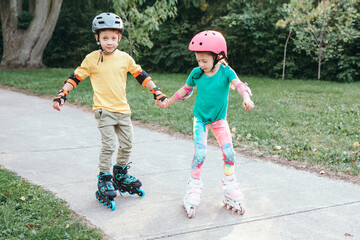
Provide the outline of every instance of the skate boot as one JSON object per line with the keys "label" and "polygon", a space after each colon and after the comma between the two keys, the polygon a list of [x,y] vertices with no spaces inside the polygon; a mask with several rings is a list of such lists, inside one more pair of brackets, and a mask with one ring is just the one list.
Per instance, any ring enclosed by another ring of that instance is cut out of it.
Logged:
{"label": "skate boot", "polygon": [[183,200],[184,206],[184,207],[189,218],[191,218],[195,215],[195,211],[196,207],[200,204],[200,200],[202,192],[203,184],[201,180],[190,178],[187,185],[186,194]]}
{"label": "skate boot", "polygon": [[113,176],[109,173],[99,172],[101,173],[97,176],[98,178],[98,191],[95,192],[95,196],[97,200],[98,199],[100,203],[102,203],[112,210],[115,210],[116,206],[115,201],[113,200],[116,196],[116,191],[113,184],[112,180]]}
{"label": "skate boot", "polygon": [[232,176],[225,176],[222,180],[223,184],[224,198],[223,202],[227,209],[232,209],[233,212],[237,212],[238,214],[242,215],[245,213],[245,209],[243,205],[242,204],[243,195],[236,180],[236,176],[234,175],[230,175]]}
{"label": "skate boot", "polygon": [[145,195],[145,192],[141,189],[140,188],[143,184],[136,178],[135,177],[128,174],[128,169],[130,168],[129,163],[124,167],[116,164],[113,167],[113,171],[114,179],[115,189],[122,193],[128,192],[128,193],[132,195],[136,194],[141,197]]}

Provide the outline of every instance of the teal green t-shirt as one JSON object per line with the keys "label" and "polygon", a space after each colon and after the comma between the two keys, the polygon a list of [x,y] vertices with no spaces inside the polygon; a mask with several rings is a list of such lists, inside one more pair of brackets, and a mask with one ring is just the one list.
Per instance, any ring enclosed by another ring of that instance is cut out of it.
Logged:
{"label": "teal green t-shirt", "polygon": [[200,67],[194,68],[190,74],[186,82],[188,85],[193,87],[197,86],[197,96],[195,104],[193,109],[193,113],[195,117],[207,123],[213,122],[219,120],[226,118],[229,90],[230,84],[233,79],[237,78],[237,76],[233,69],[228,66],[221,65],[217,73],[209,77],[201,73],[202,71]]}

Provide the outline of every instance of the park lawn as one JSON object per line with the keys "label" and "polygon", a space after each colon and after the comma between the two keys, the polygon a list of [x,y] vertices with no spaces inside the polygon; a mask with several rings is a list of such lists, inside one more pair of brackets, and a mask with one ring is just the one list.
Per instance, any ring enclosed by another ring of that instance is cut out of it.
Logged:
{"label": "park lawn", "polygon": [[68,207],[65,201],[56,198],[54,194],[49,191],[45,190],[40,187],[29,183],[13,173],[5,169],[0,169],[0,239],[27,239],[25,240],[50,239],[104,239],[105,234],[99,229],[91,226],[84,220],[76,216]]}
{"label": "park lawn", "polygon": [[[311,80],[284,80],[261,77],[253,77],[241,76],[240,80],[248,82],[253,92],[254,109],[249,112],[245,111],[242,106],[242,100],[236,91],[231,90],[227,117],[233,134],[233,140],[234,146],[246,146],[249,150],[256,149],[266,154],[278,155],[283,158],[303,162],[308,165],[319,165],[328,170],[358,176],[360,172],[360,162],[358,141],[360,143],[360,82],[352,83],[341,83]],[[157,107],[150,92],[139,85],[133,77],[129,76],[127,86],[127,97],[132,110],[132,118],[139,121],[168,127],[172,130],[187,135],[192,135],[192,110],[196,96],[196,90],[191,98],[173,105],[169,108],[164,110]],[[10,86],[36,95],[55,96],[65,80],[72,73],[74,69],[46,69],[42,70],[1,70],[0,75],[0,85]],[[187,74],[162,74],[152,73],[152,78],[165,94],[170,96],[185,83]],[[92,93],[90,81],[86,79],[74,90],[69,94],[68,102],[91,107],[92,103]]]}

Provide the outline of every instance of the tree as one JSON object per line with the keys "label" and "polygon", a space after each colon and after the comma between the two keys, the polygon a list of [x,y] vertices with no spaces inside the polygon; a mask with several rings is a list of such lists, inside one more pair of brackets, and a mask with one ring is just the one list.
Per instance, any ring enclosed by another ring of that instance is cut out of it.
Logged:
{"label": "tree", "polygon": [[151,32],[159,30],[159,25],[169,18],[172,18],[176,16],[177,8],[176,9],[177,0],[156,0],[153,5],[145,4],[146,0],[114,0],[114,7],[117,14],[121,16],[124,21],[125,35],[123,39],[120,44],[122,44],[122,49],[126,49],[129,53],[132,56],[136,49],[139,45],[144,46],[151,48],[153,45],[149,35]]}
{"label": "tree", "polygon": [[11,68],[17,68],[30,67],[39,68],[44,67],[42,60],[44,50],[53,33],[61,8],[62,0],[0,0],[0,13],[2,26],[3,48],[3,54],[1,64],[1,66]]}
{"label": "tree", "polygon": [[299,50],[303,50],[317,61],[318,65],[318,79],[321,79],[321,65],[331,58],[338,58],[342,53],[345,45],[354,39],[359,36],[359,31],[353,26],[358,16],[355,6],[358,0],[322,0],[316,7],[313,3],[313,1],[303,1],[291,0],[290,3],[284,5],[283,9],[288,15],[285,20],[280,20],[276,25],[284,27],[288,26],[296,32],[295,42]]}

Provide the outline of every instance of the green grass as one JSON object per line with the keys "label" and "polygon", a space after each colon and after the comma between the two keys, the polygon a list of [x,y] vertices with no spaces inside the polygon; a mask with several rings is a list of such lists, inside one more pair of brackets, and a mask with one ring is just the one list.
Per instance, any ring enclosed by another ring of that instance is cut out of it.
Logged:
{"label": "green grass", "polygon": [[[247,146],[250,150],[255,148],[266,154],[275,154],[290,160],[305,162],[310,165],[320,165],[329,170],[358,176],[360,172],[360,167],[359,147],[353,147],[355,142],[360,142],[360,103],[359,98],[360,82],[346,84],[333,82],[306,80],[288,80],[248,77],[239,77],[248,82],[254,94],[252,98],[256,106],[252,111],[246,112],[242,106],[242,101],[237,92],[231,90],[228,111],[228,120],[233,131],[233,142],[235,146]],[[179,102],[165,110],[161,109],[154,105],[154,101],[149,91],[139,85],[135,79],[130,75],[127,86],[127,97],[132,110],[133,119],[169,127],[173,130],[188,135],[192,135],[192,109],[197,94],[187,100]],[[57,92],[63,85],[63,81],[72,73],[73,69],[46,69],[44,70],[1,70],[0,75],[0,84],[25,90],[36,95],[48,95],[55,96]],[[152,73],[152,78],[165,94],[171,95],[184,84],[187,76],[183,74],[160,74]],[[84,80],[68,97],[69,102],[88,106],[92,104],[92,92],[89,80]]]}
{"label": "green grass", "polygon": [[65,202],[57,198],[50,192],[45,190],[38,186],[33,185],[25,181],[8,170],[0,169],[0,239],[32,239],[36,240],[41,239],[103,239],[103,233],[98,229],[90,226],[82,219],[75,216],[69,209]]}

